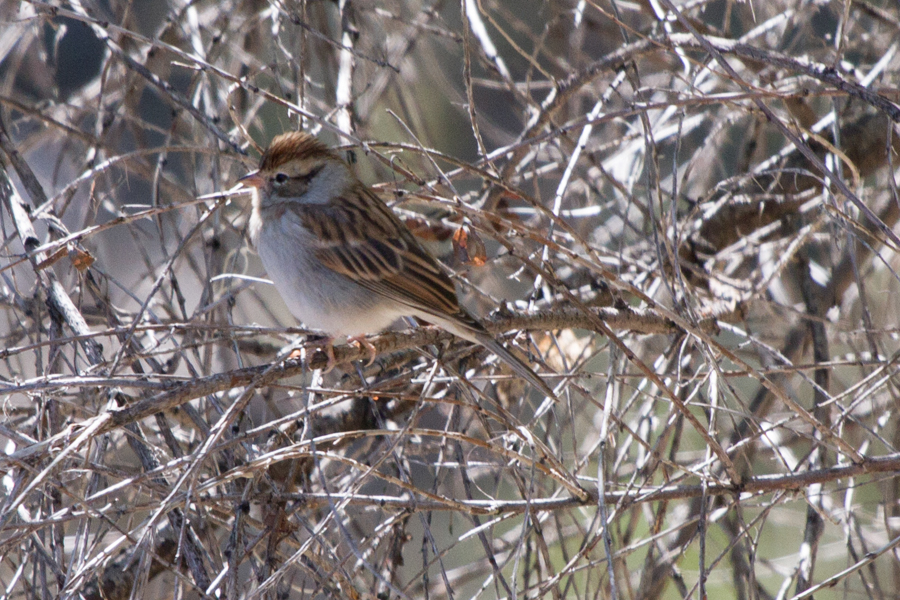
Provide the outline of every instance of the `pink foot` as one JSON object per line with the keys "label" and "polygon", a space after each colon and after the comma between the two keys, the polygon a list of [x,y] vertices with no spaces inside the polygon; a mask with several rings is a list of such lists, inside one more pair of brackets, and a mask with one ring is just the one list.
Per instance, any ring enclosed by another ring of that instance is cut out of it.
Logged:
{"label": "pink foot", "polygon": [[335,366],[335,360],[333,346],[333,338],[329,337],[323,340],[305,344],[304,348],[297,348],[292,351],[288,358],[291,359],[302,359],[306,353],[306,346],[318,346],[325,354],[327,358],[327,362],[323,372],[326,373],[330,372]]}
{"label": "pink foot", "polygon": [[365,336],[359,335],[361,336],[354,336],[348,337],[348,342],[356,344],[361,350],[365,349],[368,353],[369,359],[364,366],[370,366],[374,361],[377,355],[377,348],[366,339]]}

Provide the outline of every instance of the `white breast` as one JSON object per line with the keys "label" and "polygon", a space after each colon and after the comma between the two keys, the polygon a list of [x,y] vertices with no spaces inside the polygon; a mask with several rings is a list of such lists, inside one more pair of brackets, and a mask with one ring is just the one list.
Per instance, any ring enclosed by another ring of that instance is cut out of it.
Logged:
{"label": "white breast", "polygon": [[268,274],[293,315],[307,327],[321,331],[332,337],[351,336],[380,332],[400,317],[409,314],[399,303],[391,301],[362,287],[348,278],[324,267],[314,254],[311,235],[301,226],[298,218],[289,211],[279,211],[281,215],[271,214],[262,222],[253,215],[250,226],[252,237]]}

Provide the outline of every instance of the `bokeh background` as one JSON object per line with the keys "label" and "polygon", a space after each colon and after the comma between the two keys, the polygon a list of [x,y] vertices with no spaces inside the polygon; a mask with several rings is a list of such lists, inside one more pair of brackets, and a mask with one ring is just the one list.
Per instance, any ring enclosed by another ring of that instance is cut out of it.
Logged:
{"label": "bokeh background", "polygon": [[[825,1],[513,0],[255,0],[30,2],[0,1],[0,307],[0,441],[0,583],[7,598],[897,598],[900,580],[897,218],[900,7],[892,0]],[[545,377],[559,398],[543,398],[482,349],[420,324],[404,323],[372,340],[380,356],[366,367],[357,348],[337,343],[338,368],[322,374],[323,358],[279,298],[247,240],[248,195],[236,185],[275,134],[306,128],[340,151],[453,273],[464,303]],[[299,343],[309,361],[284,358]]]}

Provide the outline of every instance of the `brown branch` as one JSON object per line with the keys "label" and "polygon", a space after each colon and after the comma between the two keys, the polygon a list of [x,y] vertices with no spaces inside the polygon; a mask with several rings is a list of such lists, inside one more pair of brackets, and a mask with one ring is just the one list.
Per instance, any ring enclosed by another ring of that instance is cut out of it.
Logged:
{"label": "brown branch", "polygon": [[[102,349],[97,341],[89,336],[90,331],[83,317],[51,269],[43,269],[39,266],[45,261],[45,255],[41,252],[34,252],[41,245],[30,217],[28,205],[17,193],[2,162],[0,162],[0,199],[13,219],[18,235],[29,258],[35,274],[45,291],[49,308],[68,326],[77,337],[91,364],[99,364],[102,360]],[[5,127],[0,118],[0,146],[15,167],[20,177],[36,200],[42,203],[46,200],[46,195],[29,166],[21,157],[7,134]]]}
{"label": "brown branch", "polygon": [[[747,477],[740,486],[717,484],[646,486],[636,490],[604,493],[604,502],[610,505],[629,506],[639,504],[699,498],[704,494],[711,496],[757,495],[778,492],[801,492],[811,485],[842,481],[863,475],[884,474],[890,476],[900,473],[900,453],[867,458],[863,462],[788,474],[776,474]],[[354,506],[381,507],[414,512],[421,511],[463,511],[470,515],[493,516],[520,514],[530,511],[549,512],[594,505],[599,501],[596,491],[588,490],[590,496],[584,500],[577,497],[557,498],[532,498],[524,500],[466,500],[452,499],[442,500],[353,493],[292,493],[279,495],[281,499],[301,502],[306,509],[318,509],[328,505],[329,500],[339,500]],[[214,496],[209,499],[228,500]]]}
{"label": "brown branch", "polygon": [[[279,364],[261,365],[195,379],[187,383],[177,385],[173,390],[144,399],[112,413],[112,419],[102,431],[107,431],[164,410],[169,410],[196,398],[225,391],[255,381],[257,386],[266,386],[286,378],[297,376],[309,371],[324,368],[328,360],[323,352],[317,351],[306,361],[299,359],[288,359]],[[651,333],[673,333],[679,330],[669,321],[650,312],[642,314],[633,310],[597,309],[595,314],[589,316],[573,309],[564,309],[557,311],[544,311],[535,315],[503,318],[485,323],[492,333],[514,329],[545,330],[576,327],[588,329],[595,319],[600,319],[611,326]],[[453,336],[433,327],[424,327],[416,330],[384,333],[369,340],[380,354],[439,343]],[[335,364],[339,365],[365,359],[369,352],[352,344],[334,347]],[[307,348],[317,348],[317,344],[310,344]]]}

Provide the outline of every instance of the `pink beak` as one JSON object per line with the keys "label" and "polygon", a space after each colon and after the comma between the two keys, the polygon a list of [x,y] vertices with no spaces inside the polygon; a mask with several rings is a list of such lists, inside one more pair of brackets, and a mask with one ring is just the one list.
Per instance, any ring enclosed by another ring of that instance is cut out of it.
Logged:
{"label": "pink beak", "polygon": [[260,175],[259,170],[248,173],[237,181],[247,187],[260,188],[264,185],[265,179]]}

